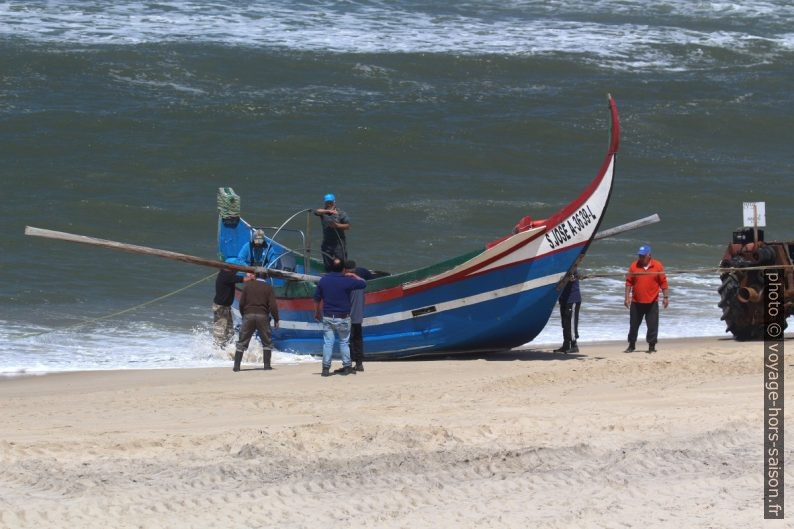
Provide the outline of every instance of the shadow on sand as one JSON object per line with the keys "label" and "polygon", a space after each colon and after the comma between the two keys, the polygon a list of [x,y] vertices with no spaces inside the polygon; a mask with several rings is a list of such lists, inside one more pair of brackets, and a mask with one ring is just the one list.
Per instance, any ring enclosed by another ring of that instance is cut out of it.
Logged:
{"label": "shadow on sand", "polygon": [[503,350],[487,351],[471,353],[442,353],[430,355],[424,355],[394,360],[380,360],[376,358],[368,361],[416,362],[454,360],[518,361],[539,361],[562,360],[579,360],[587,358],[599,358],[580,353],[573,353],[565,354],[552,352],[551,350],[531,349],[519,349],[517,350]]}

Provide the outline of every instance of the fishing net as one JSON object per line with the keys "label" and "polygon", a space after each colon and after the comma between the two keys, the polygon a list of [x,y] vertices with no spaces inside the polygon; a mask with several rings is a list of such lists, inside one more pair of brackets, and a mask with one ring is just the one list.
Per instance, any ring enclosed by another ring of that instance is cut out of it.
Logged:
{"label": "fishing net", "polygon": [[222,187],[218,189],[217,201],[219,214],[222,218],[226,219],[240,216],[240,198],[231,187]]}

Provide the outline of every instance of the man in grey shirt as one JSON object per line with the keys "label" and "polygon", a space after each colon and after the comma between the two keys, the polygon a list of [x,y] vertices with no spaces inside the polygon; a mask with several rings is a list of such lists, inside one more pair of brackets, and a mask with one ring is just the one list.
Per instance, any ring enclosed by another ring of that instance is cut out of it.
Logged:
{"label": "man in grey shirt", "polygon": [[323,230],[323,239],[321,245],[321,250],[326,272],[332,271],[332,266],[334,259],[338,259],[344,263],[347,257],[346,231],[350,229],[350,221],[345,212],[337,208],[335,195],[330,193],[325,195],[324,200],[324,208],[314,210],[314,214],[321,217]]}

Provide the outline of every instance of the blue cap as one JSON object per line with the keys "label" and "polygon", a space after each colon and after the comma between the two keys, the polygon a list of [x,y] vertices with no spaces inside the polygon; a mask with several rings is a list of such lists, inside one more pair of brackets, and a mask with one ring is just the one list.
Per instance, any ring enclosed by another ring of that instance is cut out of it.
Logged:
{"label": "blue cap", "polygon": [[638,255],[647,255],[651,253],[651,247],[648,245],[641,245],[638,251]]}
{"label": "blue cap", "polygon": [[335,195],[331,193],[324,195],[324,201],[327,202],[334,202],[335,200]]}

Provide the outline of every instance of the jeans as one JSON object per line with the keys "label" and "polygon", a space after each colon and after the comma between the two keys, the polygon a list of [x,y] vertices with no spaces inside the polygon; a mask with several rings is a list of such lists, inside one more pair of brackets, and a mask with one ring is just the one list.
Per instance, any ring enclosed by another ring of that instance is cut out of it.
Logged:
{"label": "jeans", "polygon": [[345,318],[335,318],[324,316],[322,320],[323,332],[323,357],[322,364],[324,368],[330,368],[333,347],[336,333],[339,339],[343,367],[351,367],[350,349],[349,345],[351,326],[351,321],[349,317]]}

